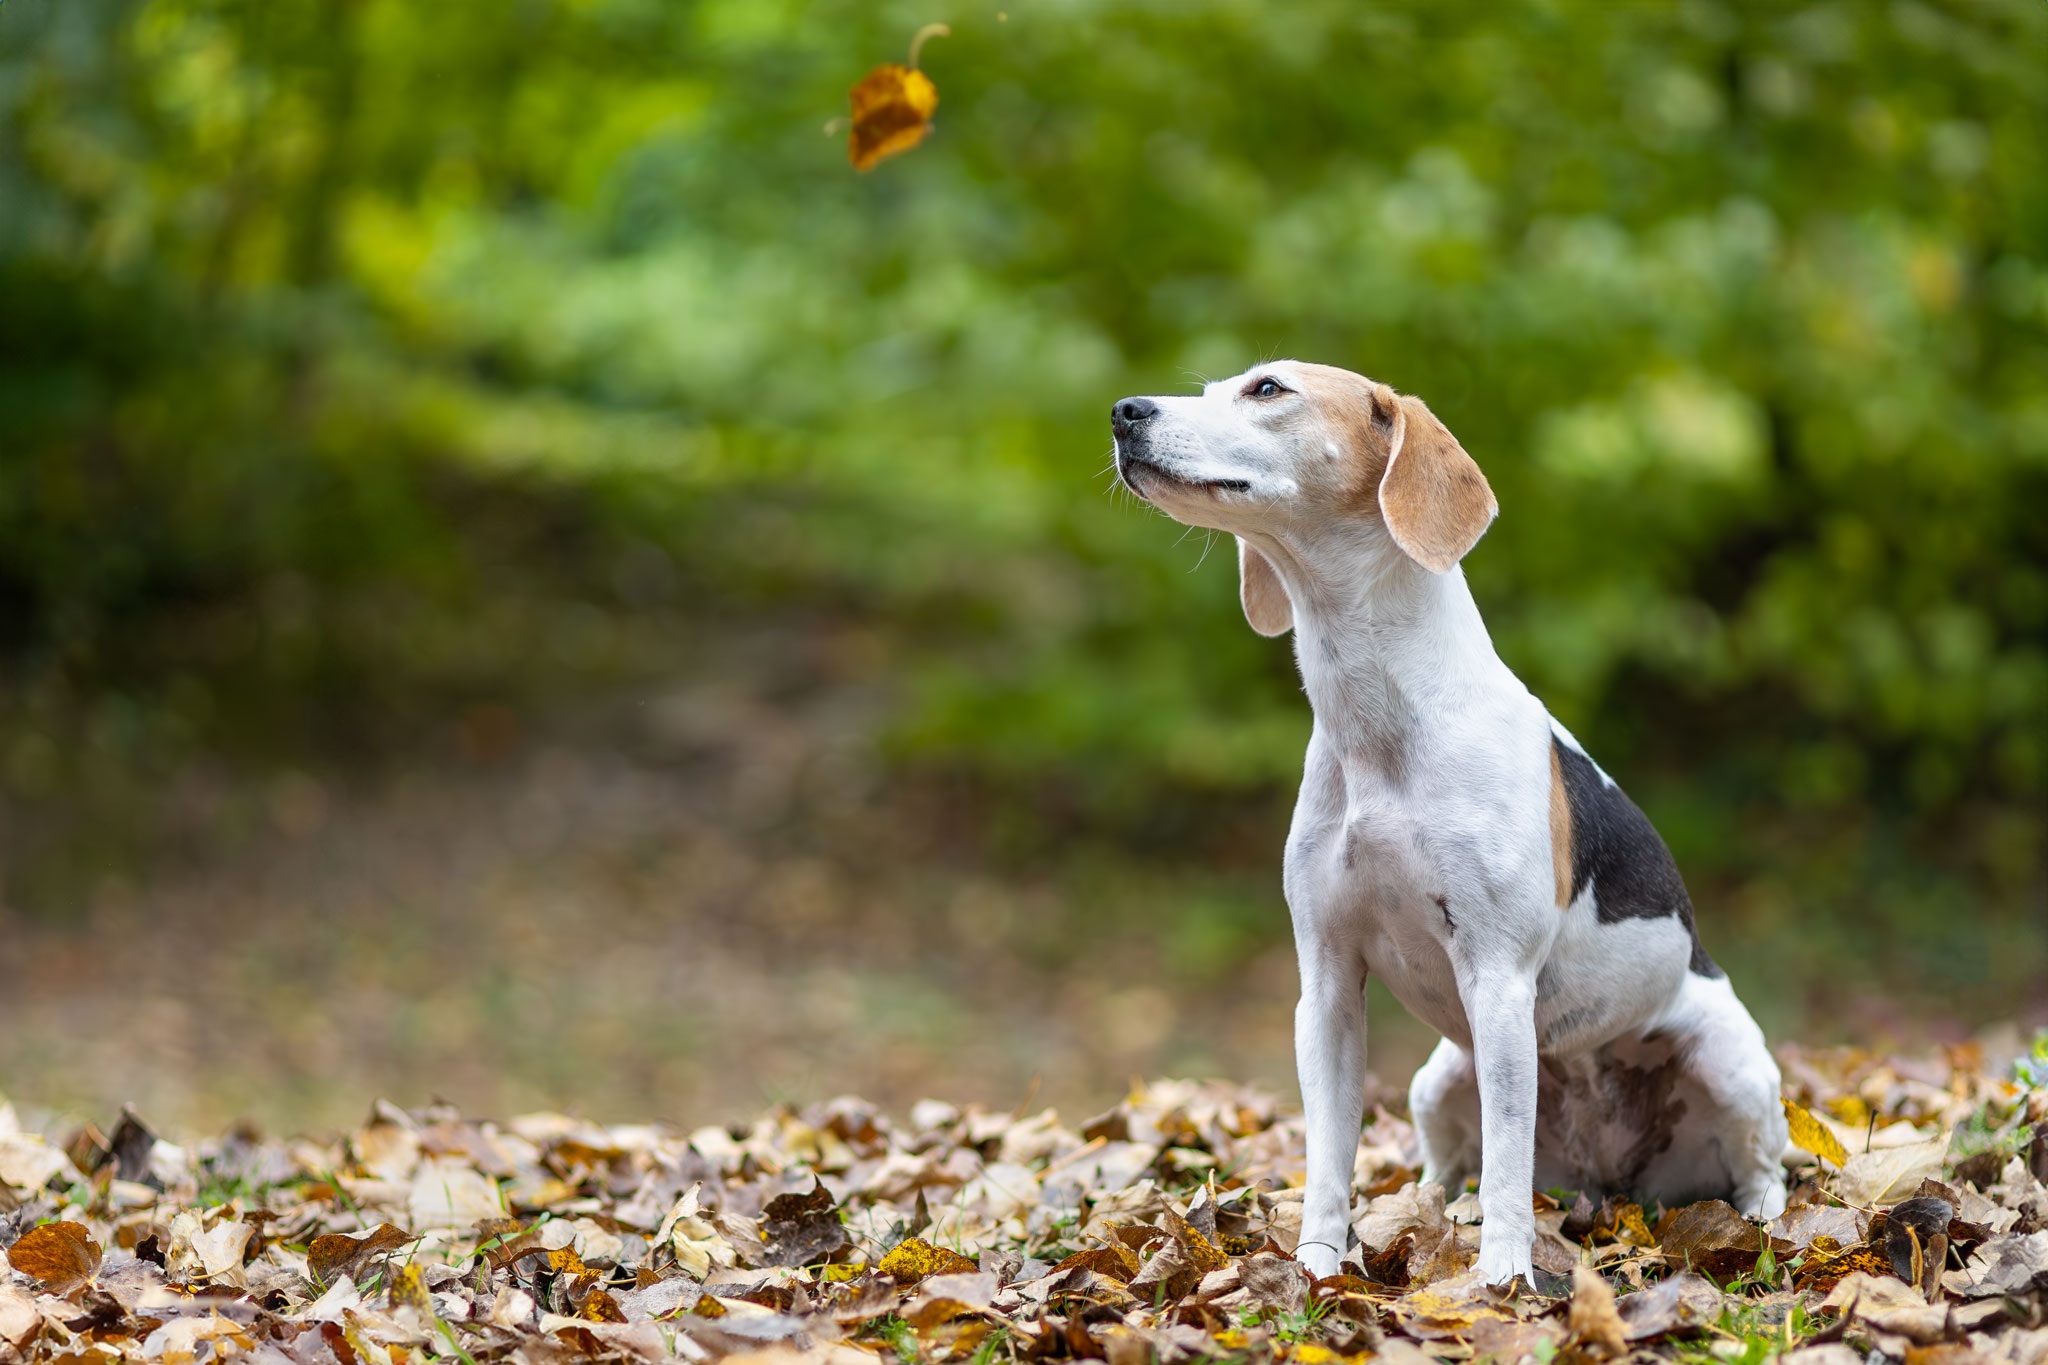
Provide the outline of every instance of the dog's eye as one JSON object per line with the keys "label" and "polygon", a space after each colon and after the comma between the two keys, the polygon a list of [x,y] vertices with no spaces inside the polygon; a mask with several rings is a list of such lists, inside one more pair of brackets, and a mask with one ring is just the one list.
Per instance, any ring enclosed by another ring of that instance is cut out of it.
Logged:
{"label": "dog's eye", "polygon": [[1270,399],[1290,391],[1271,377],[1264,377],[1248,388],[1247,395],[1259,399]]}

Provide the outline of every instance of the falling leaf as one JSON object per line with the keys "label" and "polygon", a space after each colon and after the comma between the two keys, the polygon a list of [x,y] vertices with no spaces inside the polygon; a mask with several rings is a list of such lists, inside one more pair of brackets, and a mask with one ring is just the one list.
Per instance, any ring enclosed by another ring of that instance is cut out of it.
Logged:
{"label": "falling leaf", "polygon": [[865,172],[887,158],[912,149],[928,134],[939,96],[935,85],[923,72],[899,64],[885,63],[871,70],[851,91],[852,121],[848,145],[849,160],[857,169]]}
{"label": "falling leaf", "polygon": [[1789,1099],[1783,1099],[1782,1103],[1788,1120],[1791,1141],[1799,1148],[1825,1160],[1839,1170],[1846,1165],[1849,1159],[1848,1154],[1834,1134],[1808,1110]]}
{"label": "falling leaf", "polygon": [[101,1265],[102,1249],[80,1224],[61,1221],[43,1224],[22,1235],[5,1253],[13,1268],[36,1279],[51,1293],[66,1294],[90,1278]]}
{"label": "falling leaf", "polygon": [[927,39],[951,32],[944,24],[926,25],[912,40],[909,64],[885,63],[874,68],[851,90],[851,125],[848,144],[849,160],[858,171],[868,171],[884,159],[912,149],[928,134],[939,99],[935,84],[917,66],[919,50]]}

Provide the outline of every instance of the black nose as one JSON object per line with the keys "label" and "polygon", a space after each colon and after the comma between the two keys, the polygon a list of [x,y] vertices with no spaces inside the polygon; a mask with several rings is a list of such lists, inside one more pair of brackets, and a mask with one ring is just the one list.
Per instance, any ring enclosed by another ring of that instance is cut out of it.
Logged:
{"label": "black nose", "polygon": [[1127,397],[1114,404],[1112,410],[1112,429],[1117,436],[1124,436],[1141,423],[1155,416],[1159,410],[1157,405],[1152,399],[1143,397]]}

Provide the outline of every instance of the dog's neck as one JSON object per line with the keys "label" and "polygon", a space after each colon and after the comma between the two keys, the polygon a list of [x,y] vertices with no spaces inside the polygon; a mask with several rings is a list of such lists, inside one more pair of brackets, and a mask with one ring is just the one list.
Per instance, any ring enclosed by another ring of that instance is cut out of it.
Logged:
{"label": "dog's neck", "polygon": [[1352,758],[1399,779],[1416,729],[1462,704],[1479,690],[1498,686],[1506,667],[1498,658],[1460,568],[1436,575],[1409,561],[1379,528],[1358,525],[1261,544],[1287,590],[1292,609],[1298,663],[1316,720],[1348,765]]}

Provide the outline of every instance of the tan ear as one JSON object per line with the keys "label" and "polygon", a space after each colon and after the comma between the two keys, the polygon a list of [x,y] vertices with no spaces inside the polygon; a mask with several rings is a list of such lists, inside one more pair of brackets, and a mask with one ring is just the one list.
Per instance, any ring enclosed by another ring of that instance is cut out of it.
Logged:
{"label": "tan ear", "polygon": [[1270,637],[1286,633],[1292,626],[1291,602],[1276,571],[1265,556],[1243,539],[1238,538],[1241,600],[1247,620],[1257,633]]}
{"label": "tan ear", "polygon": [[1456,439],[1417,397],[1401,396],[1387,464],[1379,485],[1378,502],[1384,522],[1399,548],[1414,562],[1433,573],[1445,573],[1469,552],[1497,515],[1498,505],[1484,475]]}

